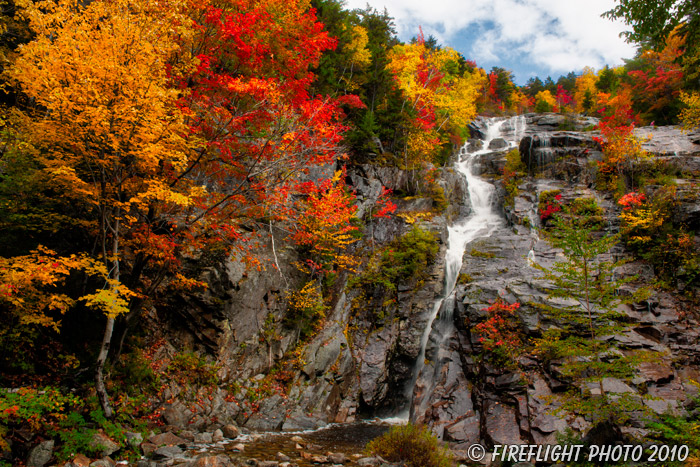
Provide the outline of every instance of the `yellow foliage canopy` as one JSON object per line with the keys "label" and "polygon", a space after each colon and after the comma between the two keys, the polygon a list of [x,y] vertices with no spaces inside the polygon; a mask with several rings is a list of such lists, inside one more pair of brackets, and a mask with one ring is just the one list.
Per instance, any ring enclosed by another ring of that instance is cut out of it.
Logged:
{"label": "yellow foliage canopy", "polygon": [[367,47],[369,40],[367,30],[363,27],[359,25],[354,25],[352,28],[352,39],[346,47],[350,54],[350,61],[353,66],[364,67],[369,65],[371,61],[371,53]]}
{"label": "yellow foliage canopy", "polygon": [[688,130],[692,130],[700,126],[700,93],[696,92],[688,93],[682,92],[680,96],[681,100],[686,107],[680,112],[680,120],[682,121],[684,129]]}
{"label": "yellow foliage canopy", "polygon": [[[8,73],[14,83],[47,111],[29,127],[29,139],[38,146],[48,149],[44,162],[55,183],[71,189],[65,191],[97,205],[114,204],[116,198],[125,203],[120,208],[127,210],[144,198],[164,196],[161,184],[148,180],[161,172],[164,166],[180,169],[186,166],[187,160],[184,119],[175,109],[179,91],[170,86],[164,59],[176,51],[174,35],[188,35],[188,21],[174,9],[157,23],[147,2],[130,2],[119,0],[93,2],[83,9],[76,0],[26,4],[25,14],[38,38],[26,45]],[[75,172],[87,165],[100,181],[92,184]],[[187,203],[188,193],[183,193],[175,202]],[[179,22],[181,28],[172,29]]]}
{"label": "yellow foliage canopy", "polygon": [[554,108],[557,104],[555,97],[553,96],[549,90],[545,90],[537,93],[535,97],[535,101],[538,102],[540,101],[545,102],[552,108]]}
{"label": "yellow foliage canopy", "polygon": [[389,62],[386,68],[392,72],[411,109],[416,115],[413,127],[408,130],[406,156],[407,168],[412,168],[430,159],[440,140],[437,132],[446,125],[452,127],[455,131],[466,126],[476,115],[476,101],[485,78],[483,74],[476,72],[460,71],[461,55],[451,48],[432,49],[426,46],[424,42],[419,40],[415,43],[397,45],[388,54]]}
{"label": "yellow foliage canopy", "polygon": [[[60,321],[57,316],[65,313],[77,301],[58,291],[72,272],[80,271],[107,280],[108,275],[105,266],[83,255],[58,256],[57,252],[41,247],[27,255],[6,258],[0,257],[0,303],[4,302],[12,306],[18,318],[18,324],[25,326],[37,325],[59,331]],[[119,306],[125,305],[124,300],[131,295],[125,287],[110,296],[108,303],[104,301],[100,308],[109,313],[117,314],[125,309],[113,306],[116,301]],[[92,305],[93,297],[105,297],[105,289],[80,298]]]}
{"label": "yellow foliage canopy", "polygon": [[580,113],[592,109],[585,108],[587,104],[590,105],[594,103],[597,90],[596,85],[598,78],[593,69],[589,67],[585,67],[582,73],[576,80],[573,97],[576,104],[576,111]]}

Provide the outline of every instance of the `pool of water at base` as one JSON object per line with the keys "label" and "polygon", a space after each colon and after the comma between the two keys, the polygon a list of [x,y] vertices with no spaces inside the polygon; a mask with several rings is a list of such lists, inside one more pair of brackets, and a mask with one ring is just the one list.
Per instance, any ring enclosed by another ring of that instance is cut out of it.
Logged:
{"label": "pool of water at base", "polygon": [[[200,453],[205,450],[215,454],[221,453],[222,448],[231,458],[250,458],[262,461],[279,460],[277,456],[280,452],[289,457],[290,461],[302,467],[318,466],[317,462],[302,457],[302,452],[308,455],[324,455],[328,453],[343,454],[351,461],[356,460],[355,454],[360,454],[364,457],[364,449],[367,443],[389,430],[390,424],[373,421],[334,425],[313,431],[250,434],[243,437],[242,441],[237,439],[225,445],[202,449]],[[242,452],[235,452],[230,449],[241,442],[245,447]],[[301,443],[296,437],[302,438]]]}

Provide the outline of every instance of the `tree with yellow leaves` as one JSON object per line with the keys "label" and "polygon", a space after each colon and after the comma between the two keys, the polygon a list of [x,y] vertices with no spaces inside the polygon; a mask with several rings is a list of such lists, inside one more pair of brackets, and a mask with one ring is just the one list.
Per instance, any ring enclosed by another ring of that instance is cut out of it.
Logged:
{"label": "tree with yellow leaves", "polygon": [[597,93],[596,84],[598,80],[594,70],[590,67],[585,67],[581,75],[577,77],[574,92],[574,100],[576,103],[576,111],[580,113],[590,113],[595,107],[595,97]]}
{"label": "tree with yellow leaves", "polygon": [[481,86],[485,79],[482,73],[466,70],[464,59],[455,50],[448,48],[431,48],[427,46],[421,32],[417,41],[411,44],[396,45],[390,52],[387,69],[391,71],[406,100],[406,110],[415,114],[413,126],[407,129],[408,134],[406,147],[404,149],[404,161],[407,169],[414,169],[431,160],[434,151],[440,143],[438,131],[448,127],[454,131],[464,127],[476,116],[476,102]]}
{"label": "tree with yellow leaves", "polygon": [[555,98],[549,90],[545,90],[537,93],[535,97],[535,112],[548,112],[557,111],[557,103]]}
{"label": "tree with yellow leaves", "polygon": [[175,106],[180,91],[172,87],[164,61],[177,50],[175,36],[190,34],[185,27],[188,23],[178,10],[120,0],[93,2],[84,7],[77,1],[63,0],[58,2],[26,3],[24,12],[37,38],[24,46],[8,73],[13,84],[36,101],[37,107],[33,120],[26,125],[28,138],[41,152],[41,162],[56,188],[94,212],[102,259],[107,275],[102,290],[88,298],[87,303],[106,312],[107,321],[96,372],[97,391],[106,416],[111,418],[112,412],[103,382],[103,369],[117,316],[128,311],[128,302],[135,294],[121,280],[124,234],[151,214],[154,199],[160,201],[165,209],[170,205],[187,205],[202,187],[191,186],[181,191],[170,190],[165,173],[182,169],[186,164],[189,153],[184,117]]}
{"label": "tree with yellow leaves", "polygon": [[346,65],[340,79],[344,84],[345,92],[353,92],[361,85],[353,79],[356,69],[361,70],[369,66],[371,59],[371,53],[367,47],[369,40],[368,34],[366,29],[359,25],[354,25],[349,27],[347,32],[351,39],[345,47],[345,51],[348,56],[349,70],[347,70],[348,66]]}
{"label": "tree with yellow leaves", "polygon": [[700,93],[696,92],[686,93],[688,92],[681,92],[680,97],[681,101],[685,104],[685,108],[680,112],[680,120],[682,121],[684,129],[689,130],[693,130],[700,126]]}

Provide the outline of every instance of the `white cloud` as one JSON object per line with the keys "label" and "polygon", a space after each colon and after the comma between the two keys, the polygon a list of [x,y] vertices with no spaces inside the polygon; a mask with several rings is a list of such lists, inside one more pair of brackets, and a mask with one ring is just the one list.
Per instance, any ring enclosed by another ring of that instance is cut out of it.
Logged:
{"label": "white cloud", "polygon": [[487,2],[479,0],[347,0],[348,8],[364,8],[367,2],[379,10],[386,8],[395,19],[399,36],[405,39],[415,36],[420,24],[426,34],[432,34],[443,43],[463,42],[460,38],[470,26],[480,27],[479,37],[472,41],[469,49],[456,47],[469,58],[484,61],[515,60],[525,66],[529,64],[552,73],[561,73],[581,69],[585,66],[601,67],[606,64],[615,65],[634,55],[634,47],[624,42],[618,35],[627,27],[620,23],[601,18],[601,14],[614,6],[614,0],[494,0]]}

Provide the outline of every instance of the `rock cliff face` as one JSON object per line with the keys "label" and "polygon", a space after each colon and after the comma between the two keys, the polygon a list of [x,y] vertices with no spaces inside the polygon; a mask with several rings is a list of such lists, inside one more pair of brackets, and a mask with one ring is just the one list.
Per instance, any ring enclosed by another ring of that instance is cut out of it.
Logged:
{"label": "rock cliff face", "polygon": [[[221,379],[256,393],[254,408],[242,392],[220,389],[207,408],[196,415],[177,402],[165,408],[169,423],[204,428],[234,423],[251,430],[292,430],[314,428],[332,422],[349,422],[365,417],[394,415],[409,406],[409,386],[421,346],[421,337],[436,300],[443,294],[444,262],[448,224],[470,214],[464,177],[449,168],[442,168],[439,181],[450,207],[422,225],[437,233],[440,250],[422,282],[397,285],[398,301],[386,304],[386,291],[378,285],[361,290],[348,286],[351,275],[338,277],[334,286],[337,298],[328,312],[322,328],[307,345],[297,348],[298,335],[283,326],[287,291],[298,289],[304,279],[294,267],[295,252],[285,245],[281,228],[270,226],[276,242],[268,241],[264,253],[268,267],[263,271],[247,271],[240,262],[232,258],[202,271],[211,286],[206,295],[175,300],[172,307],[183,319],[173,332],[182,344],[209,351],[221,366]],[[609,227],[615,229],[616,207],[611,199],[593,189],[596,173],[591,162],[601,158],[600,147],[587,129],[596,123],[590,119],[570,120],[558,115],[530,115],[509,121],[502,129],[506,136],[520,132],[519,152],[531,176],[522,181],[512,207],[503,207],[503,191],[497,179],[505,159],[506,145],[492,139],[489,152],[479,159],[478,173],[495,184],[502,195],[497,207],[505,222],[496,231],[467,245],[453,299],[445,301],[441,314],[450,310],[454,325],[444,339],[437,339],[435,326],[425,355],[435,380],[417,385],[413,399],[423,401],[412,407],[412,419],[428,423],[439,436],[461,448],[478,441],[500,444],[554,441],[556,432],[569,427],[582,431],[588,427],[588,421],[553,414],[553,395],[567,386],[555,363],[522,358],[519,371],[493,367],[486,358],[473,326],[484,318],[484,310],[496,297],[522,304],[518,312],[524,336],[537,336],[551,324],[538,310],[537,304],[558,305],[548,295],[549,285],[530,261],[550,266],[560,253],[538,237],[537,197],[545,190],[559,189],[565,199],[592,197],[605,209]],[[654,412],[681,407],[696,390],[689,382],[700,375],[699,327],[693,318],[678,319],[684,305],[669,293],[656,291],[648,300],[623,310],[633,324],[628,332],[614,337],[622,350],[646,349],[659,358],[639,365],[633,386],[612,378],[604,380],[606,390],[652,396],[643,402]],[[645,149],[678,165],[680,172],[697,174],[700,163],[700,137],[669,128],[641,129],[640,134],[652,134]],[[359,216],[367,220],[383,186],[400,191],[411,175],[395,168],[359,166],[347,173],[360,201]],[[366,222],[363,244],[357,246],[364,254],[401,236],[412,226],[400,216]],[[270,372],[292,354],[297,358],[285,381],[289,389],[286,394],[264,391]],[[431,208],[433,200],[427,197],[398,200],[402,213],[422,212]],[[697,229],[699,209],[693,197],[677,213]],[[652,279],[644,264],[631,262],[619,274],[640,274],[644,282]],[[472,135],[485,136],[486,123],[482,119],[472,124]],[[479,141],[472,140],[469,147],[479,147]],[[632,425],[641,431],[641,419]],[[614,254],[626,256],[621,248]]]}

